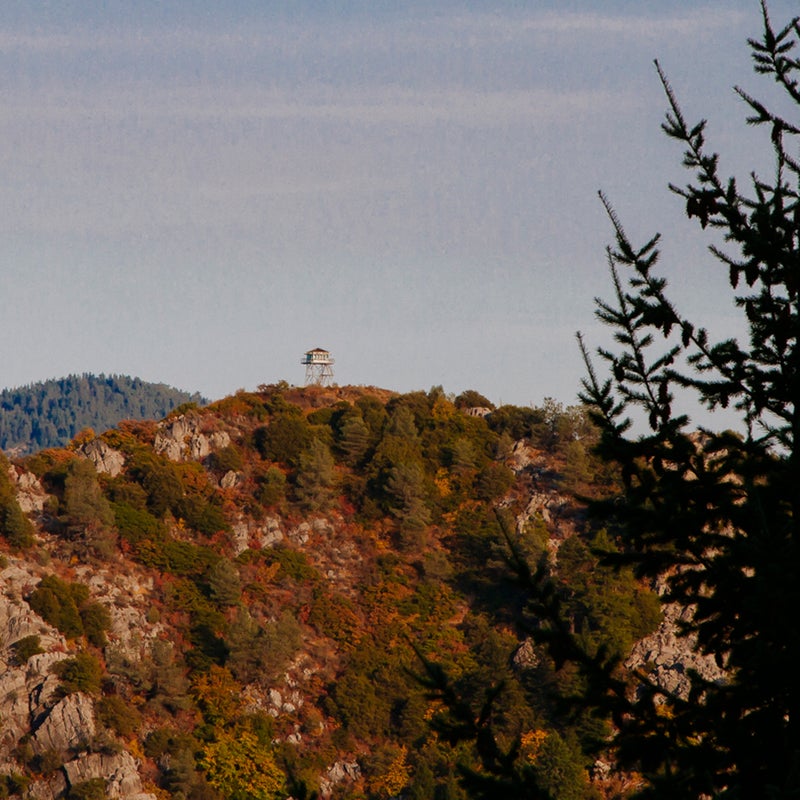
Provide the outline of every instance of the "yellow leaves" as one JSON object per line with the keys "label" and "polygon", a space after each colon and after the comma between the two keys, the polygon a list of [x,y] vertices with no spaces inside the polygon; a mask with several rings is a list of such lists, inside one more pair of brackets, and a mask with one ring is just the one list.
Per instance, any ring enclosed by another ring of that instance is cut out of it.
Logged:
{"label": "yellow leaves", "polygon": [[94,440],[96,437],[95,431],[90,427],[84,428],[75,435],[70,443],[70,450],[78,450],[83,446]]}
{"label": "yellow leaves", "polygon": [[656,707],[655,712],[657,716],[663,719],[670,720],[675,719],[675,712],[673,707],[665,703],[662,703]]}
{"label": "yellow leaves", "polygon": [[397,753],[388,768],[385,774],[378,777],[371,782],[371,787],[373,791],[385,797],[397,797],[408,784],[411,778],[411,770],[407,761],[407,747],[403,745],[398,748]]}
{"label": "yellow leaves", "polygon": [[531,764],[535,763],[541,751],[541,749],[548,735],[547,731],[540,729],[535,729],[524,733],[521,737],[521,751],[523,755],[527,760]]}
{"label": "yellow leaves", "polygon": [[436,488],[442,498],[449,496],[452,492],[452,487],[448,471],[446,468],[440,468],[437,472],[433,482]]}
{"label": "yellow leaves", "polygon": [[431,410],[431,415],[435,421],[444,421],[453,417],[456,413],[456,409],[453,403],[448,400],[444,396],[440,396],[435,401]]}
{"label": "yellow leaves", "polygon": [[218,731],[215,740],[204,746],[199,765],[205,770],[208,781],[228,800],[276,800],[283,795],[285,776],[278,767],[270,748],[265,744],[249,729]]}
{"label": "yellow leaves", "polygon": [[280,561],[276,561],[264,567],[261,573],[261,577],[265,583],[272,583],[276,577],[281,568]]}
{"label": "yellow leaves", "polygon": [[459,510],[453,510],[455,511],[446,512],[442,514],[442,521],[447,527],[452,528],[455,524],[458,519],[459,514]]}
{"label": "yellow leaves", "polygon": [[233,721],[238,718],[241,708],[240,686],[234,679],[228,669],[213,664],[208,672],[197,675],[193,682],[194,693],[206,719],[213,722],[226,722]]}

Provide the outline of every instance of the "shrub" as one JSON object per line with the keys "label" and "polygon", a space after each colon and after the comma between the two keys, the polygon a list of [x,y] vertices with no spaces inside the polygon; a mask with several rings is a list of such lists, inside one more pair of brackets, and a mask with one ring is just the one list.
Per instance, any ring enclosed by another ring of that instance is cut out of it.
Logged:
{"label": "shrub", "polygon": [[240,451],[235,445],[231,444],[213,453],[210,460],[212,468],[216,471],[223,474],[232,471],[237,472],[243,469],[244,460]]}
{"label": "shrub", "polygon": [[22,511],[16,499],[14,489],[8,474],[9,465],[7,459],[0,453],[0,535],[4,536],[12,547],[22,549],[30,547],[34,542],[33,527],[27,517]]}
{"label": "shrub", "polygon": [[210,500],[197,493],[182,498],[176,505],[174,510],[177,516],[183,519],[193,529],[208,536],[212,535],[220,531],[228,530],[230,527],[220,507]]}
{"label": "shrub", "polygon": [[28,600],[32,609],[69,638],[75,638],[84,634],[84,628],[78,609],[78,605],[84,603],[88,598],[88,588],[80,584],[71,584],[60,579],[53,574],[42,579],[37,588],[33,591]]}
{"label": "shrub", "polygon": [[241,584],[237,568],[229,559],[223,558],[211,567],[208,577],[208,581],[211,599],[220,606],[231,606],[237,604],[241,596]]}
{"label": "shrub", "polygon": [[0,798],[5,798],[12,796],[24,795],[26,793],[31,781],[31,777],[13,772],[9,774],[0,775]]}
{"label": "shrub", "polygon": [[284,547],[276,547],[271,552],[266,555],[269,560],[275,559],[280,565],[283,572],[296,583],[300,584],[317,580],[319,578],[319,574],[315,568],[310,564],[305,554],[300,551],[291,549]]}
{"label": "shrub", "polygon": [[96,778],[78,783],[72,786],[66,794],[66,800],[103,800],[107,797],[105,788],[106,784],[105,779],[101,778]]}
{"label": "shrub", "polygon": [[143,508],[134,505],[126,501],[122,501],[113,504],[116,524],[121,536],[130,543],[135,545],[146,539],[157,540],[166,534],[163,524],[154,516]]}
{"label": "shrub", "polygon": [[83,530],[107,527],[113,523],[113,512],[99,485],[96,470],[90,461],[81,458],[73,460],[69,466],[64,489],[64,502],[65,520],[69,526]]}
{"label": "shrub", "polygon": [[107,642],[105,632],[111,628],[111,617],[107,608],[102,604],[98,602],[86,603],[78,610],[83,624],[85,634],[90,643],[99,648],[104,646]]}
{"label": "shrub", "polygon": [[266,623],[262,628],[253,620],[246,610],[242,610],[230,627],[227,642],[229,653],[228,663],[233,674],[241,681],[250,682],[260,679],[265,682],[271,680],[281,672],[300,647],[302,638],[300,626],[292,613],[286,609],[276,621]]}
{"label": "shrub", "polygon": [[506,494],[514,484],[515,476],[512,470],[500,463],[492,462],[482,469],[477,476],[475,487],[477,498],[486,501],[491,501],[499,498]]}
{"label": "shrub", "polygon": [[295,413],[287,413],[276,417],[270,425],[258,428],[254,434],[254,444],[263,458],[295,467],[301,453],[309,447],[313,438],[313,429],[299,411]]}
{"label": "shrub", "polygon": [[18,549],[26,549],[33,545],[35,541],[33,525],[21,509],[15,498],[4,499],[0,496],[0,531],[12,547]]}
{"label": "shrub", "polygon": [[466,390],[455,398],[454,405],[459,409],[464,409],[476,407],[493,409],[496,407],[485,396],[474,390]]}
{"label": "shrub", "polygon": [[277,505],[285,499],[286,483],[286,477],[283,471],[277,467],[271,466],[260,480],[260,484],[257,493],[257,499],[263,506],[268,507]]}
{"label": "shrub", "polygon": [[17,640],[12,646],[15,662],[21,666],[25,665],[29,659],[33,656],[44,652],[40,644],[40,637],[37,635],[30,635]]}
{"label": "shrub", "polygon": [[53,665],[52,670],[61,680],[61,687],[66,694],[81,692],[89,694],[98,694],[101,688],[102,668],[97,658],[92,653],[79,653],[73,658],[60,661]]}
{"label": "shrub", "polygon": [[544,412],[538,409],[504,405],[495,410],[487,418],[488,426],[498,434],[508,433],[515,441],[532,436],[534,431],[544,420]]}
{"label": "shrub", "polygon": [[127,737],[133,735],[140,727],[142,720],[140,713],[119,696],[113,695],[101,699],[95,706],[95,713],[98,721],[104,726],[122,736]]}

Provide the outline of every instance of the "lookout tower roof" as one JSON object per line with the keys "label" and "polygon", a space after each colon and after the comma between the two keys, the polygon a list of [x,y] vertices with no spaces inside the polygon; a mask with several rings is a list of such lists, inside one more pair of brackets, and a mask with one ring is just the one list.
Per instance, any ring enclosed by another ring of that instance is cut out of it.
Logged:
{"label": "lookout tower roof", "polygon": [[300,363],[322,363],[327,362],[334,363],[329,351],[321,348],[315,348],[304,353],[304,360]]}
{"label": "lookout tower roof", "polygon": [[301,363],[306,366],[306,385],[329,385],[333,377],[333,371],[332,367],[334,360],[331,356],[330,352],[321,348],[315,348],[305,353]]}

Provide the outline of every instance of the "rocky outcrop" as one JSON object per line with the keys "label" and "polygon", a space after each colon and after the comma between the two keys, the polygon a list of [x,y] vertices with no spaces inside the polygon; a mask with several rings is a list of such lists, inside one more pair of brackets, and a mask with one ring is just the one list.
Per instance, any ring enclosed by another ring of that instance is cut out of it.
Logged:
{"label": "rocky outcrop", "polygon": [[231,525],[231,540],[235,556],[239,555],[250,547],[266,549],[284,540],[285,536],[281,520],[277,517],[267,517],[260,523],[256,522],[251,518],[242,516]]}
{"label": "rocky outcrop", "polygon": [[107,474],[113,478],[121,474],[125,464],[125,457],[121,452],[113,448],[101,439],[94,439],[82,447],[81,451],[94,465],[97,472]]}
{"label": "rocky outcrop", "polygon": [[66,752],[72,749],[82,749],[90,743],[96,732],[92,698],[79,692],[65,697],[54,706],[40,724],[31,738],[31,744],[34,752],[38,754],[50,751]]}
{"label": "rocky outcrop", "polygon": [[[36,567],[10,556],[9,563],[0,572],[0,682],[0,763],[3,772],[20,771],[17,761],[20,741],[25,741],[32,756],[71,758],[93,743],[98,733],[94,711],[94,700],[87,694],[75,693],[64,696],[60,680],[53,672],[53,665],[74,655],[74,645],[35,613],[24,599],[41,576]],[[126,750],[117,754],[93,753],[76,757],[45,777],[37,778],[31,783],[26,796],[32,800],[58,800],[75,784],[98,778],[105,781],[106,797],[118,800],[156,800],[155,795],[144,791],[137,761]],[[118,574],[113,577],[87,566],[76,569],[76,577],[92,587],[94,596],[107,598],[113,625],[108,634],[118,648],[128,653],[136,649],[134,642],[158,633],[159,625],[145,623],[148,583],[146,579]],[[16,643],[28,636],[36,636],[43,652],[34,654],[22,662],[14,649]]]}
{"label": "rocky outcrop", "polygon": [[193,460],[202,461],[213,451],[226,447],[230,444],[230,437],[227,432],[219,431],[208,434],[201,431],[201,419],[196,415],[182,415],[159,424],[155,439],[154,448],[157,453],[166,455],[170,460],[177,461]]}
{"label": "rocky outcrop", "polygon": [[523,672],[538,667],[541,661],[536,651],[534,641],[530,638],[526,638],[517,648],[512,657],[512,664],[516,671]]}
{"label": "rocky outcrop", "polygon": [[258,538],[259,544],[262,548],[271,547],[283,540],[284,536],[283,530],[280,518],[276,517],[266,517],[261,527],[260,525]]}
{"label": "rocky outcrop", "polygon": [[361,778],[361,770],[359,765],[356,761],[349,762],[341,761],[337,761],[328,769],[325,775],[320,781],[320,793],[321,797],[326,798],[331,796],[335,787],[343,783],[347,783],[351,784],[357,781]]}
{"label": "rocky outcrop", "polygon": [[34,474],[11,465],[7,471],[16,489],[16,499],[22,511],[27,514],[36,513],[41,513],[48,496],[38,479]]}
{"label": "rocky outcrop", "polygon": [[533,448],[524,440],[515,441],[511,454],[506,461],[507,466],[518,473],[529,468],[541,468],[545,467],[547,462],[540,451]]}
{"label": "rocky outcrop", "polygon": [[97,778],[103,778],[106,782],[106,797],[115,800],[156,800],[155,795],[144,792],[136,761],[130,753],[124,751],[117,754],[110,755],[97,753],[86,755],[65,764],[63,768],[70,787]]}
{"label": "rocky outcrop", "polygon": [[236,487],[241,481],[241,474],[233,470],[230,470],[224,474],[220,480],[220,487],[224,489],[228,489]]}
{"label": "rocky outcrop", "polygon": [[27,800],[55,800],[63,797],[68,788],[65,774],[62,770],[58,770],[52,775],[40,781],[37,781],[30,785],[26,796]]}
{"label": "rocky outcrop", "polygon": [[691,619],[692,609],[682,607],[676,604],[666,604],[662,621],[657,630],[637,643],[632,650],[625,666],[631,669],[647,668],[651,679],[661,688],[682,698],[687,698],[690,687],[689,671],[695,671],[705,680],[722,683],[725,679],[725,671],[721,669],[713,658],[696,652],[697,638],[693,634],[680,636],[680,623]]}
{"label": "rocky outcrop", "polygon": [[163,625],[148,621],[148,613],[151,609],[151,596],[153,589],[153,578],[139,575],[114,574],[112,579],[108,574],[85,565],[75,568],[76,577],[79,581],[90,588],[93,598],[102,603],[108,612],[111,620],[111,626],[107,633],[111,648],[117,654],[134,661],[140,658],[144,646],[158,638],[163,632]]}
{"label": "rocky outcrop", "polygon": [[530,522],[538,518],[548,526],[552,526],[562,519],[563,514],[571,508],[571,503],[569,498],[553,490],[540,491],[535,490],[530,493],[525,509],[516,518],[516,531],[521,534]]}
{"label": "rocky outcrop", "polygon": [[[57,678],[49,673],[53,664],[67,657],[64,651],[67,642],[60,633],[34,613],[22,597],[24,591],[36,583],[38,575],[13,563],[0,570],[0,585],[3,589],[0,599],[0,697],[2,724],[0,731],[0,761],[12,751],[20,737],[29,733],[32,719],[45,716],[53,701],[52,696],[58,683]],[[50,651],[33,655],[24,663],[19,663],[15,650],[16,643],[29,636],[38,636],[40,649]]]}

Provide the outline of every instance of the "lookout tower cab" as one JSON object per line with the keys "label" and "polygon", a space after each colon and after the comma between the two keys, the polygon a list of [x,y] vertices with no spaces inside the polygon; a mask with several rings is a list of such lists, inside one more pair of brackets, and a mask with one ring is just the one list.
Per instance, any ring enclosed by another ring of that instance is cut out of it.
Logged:
{"label": "lookout tower cab", "polygon": [[319,348],[315,348],[305,353],[301,363],[306,366],[305,385],[311,385],[324,386],[330,384],[333,378],[333,368],[334,360],[331,356],[330,352]]}

